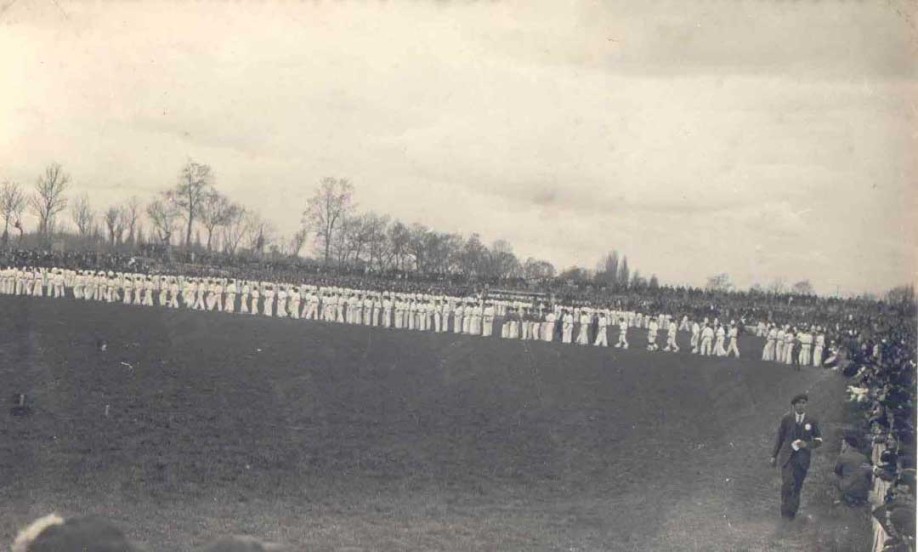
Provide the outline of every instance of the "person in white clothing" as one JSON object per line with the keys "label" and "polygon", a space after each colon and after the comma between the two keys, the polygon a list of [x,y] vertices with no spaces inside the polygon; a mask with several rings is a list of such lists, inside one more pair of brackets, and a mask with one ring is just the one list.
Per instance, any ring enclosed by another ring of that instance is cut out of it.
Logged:
{"label": "person in white clothing", "polygon": [[778,329],[776,333],[775,350],[775,355],[773,359],[776,362],[782,363],[784,360],[784,353],[785,339],[786,333],[790,329],[786,326]]}
{"label": "person in white clothing", "polygon": [[667,341],[665,346],[664,351],[673,352],[679,352],[679,348],[676,340],[678,328],[674,321],[669,326],[667,332]]}
{"label": "person in white clothing", "polygon": [[722,325],[718,324],[716,328],[715,335],[714,351],[713,352],[714,355],[720,357],[726,356],[725,341],[726,331]]}
{"label": "person in white clothing", "polygon": [[264,298],[262,310],[262,315],[269,317],[274,317],[274,299],[276,294],[272,284],[262,283],[262,294]]}
{"label": "person in white clothing", "polygon": [[736,324],[732,323],[727,335],[729,339],[728,348],[727,346],[726,356],[730,356],[730,354],[734,354],[736,358],[740,358],[740,354],[738,348],[738,328]]}
{"label": "person in white clothing", "polygon": [[122,285],[123,289],[123,297],[122,302],[123,304],[130,305],[132,301],[134,283],[132,281],[130,277],[125,277]]}
{"label": "person in white clothing", "polygon": [[690,345],[692,348],[691,352],[694,354],[700,353],[700,347],[701,327],[697,321],[693,321],[691,327],[691,334]]}
{"label": "person in white clothing", "polygon": [[784,342],[784,356],[783,360],[784,364],[790,365],[793,364],[793,354],[794,344],[796,340],[796,328],[795,328],[785,333]]}
{"label": "person in white clothing", "polygon": [[235,313],[236,296],[238,292],[238,288],[235,279],[231,279],[228,283],[226,289],[226,298],[224,306],[224,312],[231,313]]}
{"label": "person in white clothing", "polygon": [[811,362],[811,350],[813,342],[813,337],[805,327],[798,335],[798,338],[800,342],[800,351],[798,357],[798,362],[800,366],[809,366]]}
{"label": "person in white clothing", "polygon": [[276,300],[277,304],[276,309],[276,316],[279,318],[286,318],[288,313],[287,312],[287,302],[288,294],[285,285],[278,285],[276,292]]}
{"label": "person in white clothing", "polygon": [[813,351],[812,366],[817,367],[822,366],[825,343],[825,336],[822,332],[821,328],[818,325],[815,329],[816,336],[815,339],[815,345]]}
{"label": "person in white clothing", "polygon": [[386,328],[390,328],[392,324],[391,318],[392,314],[393,307],[393,303],[390,295],[386,294],[383,298],[382,303],[382,327]]}
{"label": "person in white clothing", "polygon": [[318,319],[319,308],[320,300],[321,300],[316,290],[311,289],[307,291],[306,303],[303,318],[307,320],[314,320]]}
{"label": "person in white clothing", "polygon": [[601,312],[598,317],[597,324],[597,334],[593,345],[596,346],[608,347],[607,336],[607,330],[609,323],[608,318],[605,312]]}
{"label": "person in white clothing", "polygon": [[615,346],[617,348],[624,349],[628,349],[629,345],[627,338],[627,330],[629,326],[628,317],[623,315],[619,320],[618,328],[619,328],[618,340]]}
{"label": "person in white clothing", "polygon": [[557,320],[556,314],[552,311],[549,311],[545,316],[545,321],[541,324],[542,330],[542,337],[545,342],[553,342]]}
{"label": "person in white clothing", "polygon": [[766,341],[763,350],[761,360],[766,361],[773,361],[775,357],[775,350],[777,331],[773,324],[769,324],[765,334]]}
{"label": "person in white clothing", "polygon": [[580,345],[589,345],[589,329],[591,322],[591,315],[584,309],[579,316],[579,331],[575,342]]}
{"label": "person in white clothing", "polygon": [[710,356],[712,353],[712,344],[715,333],[711,326],[706,324],[700,335],[700,354],[703,356]]}
{"label": "person in white clothing", "polygon": [[483,336],[488,337],[493,335],[493,330],[495,314],[495,309],[493,303],[488,303],[485,308],[483,314]]}
{"label": "person in white clothing", "polygon": [[249,314],[254,316],[260,314],[260,301],[262,293],[259,282],[253,281],[251,284],[251,301],[250,305]]}
{"label": "person in white clothing", "polygon": [[562,312],[562,343],[568,344],[572,342],[572,335],[574,324],[574,318],[572,313],[565,309]]}
{"label": "person in white clothing", "polygon": [[648,330],[647,337],[647,351],[657,351],[659,347],[656,342],[659,329],[659,325],[657,320],[652,317],[648,317],[649,319],[647,330]]}

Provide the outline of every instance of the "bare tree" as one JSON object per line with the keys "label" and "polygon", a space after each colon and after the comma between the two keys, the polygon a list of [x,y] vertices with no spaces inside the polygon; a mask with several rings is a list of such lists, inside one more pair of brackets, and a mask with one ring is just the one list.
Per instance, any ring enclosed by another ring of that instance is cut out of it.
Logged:
{"label": "bare tree", "polygon": [[211,193],[213,182],[213,175],[210,166],[189,161],[182,169],[177,186],[165,193],[179,210],[186,222],[185,240],[184,244],[186,248],[190,248],[192,244],[192,231],[194,223],[199,217],[207,196]]}
{"label": "bare tree", "polygon": [[709,291],[729,291],[734,287],[727,273],[720,273],[708,278],[705,289]]}
{"label": "bare tree", "polygon": [[248,220],[245,209],[233,203],[228,214],[226,224],[222,226],[222,235],[223,249],[225,253],[234,254],[240,244],[244,239],[248,231]]}
{"label": "bare tree", "polygon": [[108,231],[109,240],[112,247],[122,242],[125,228],[124,215],[124,210],[118,207],[112,206],[104,213],[103,221]]}
{"label": "bare tree", "polygon": [[171,245],[171,238],[180,214],[179,210],[172,202],[165,198],[155,200],[147,206],[147,214],[159,241],[164,245]]}
{"label": "bare tree", "polygon": [[249,248],[257,254],[262,255],[264,251],[271,243],[273,239],[273,229],[269,222],[256,213],[251,212],[246,214],[246,219],[247,233],[249,240]]}
{"label": "bare tree", "polygon": [[767,288],[767,291],[775,295],[782,294],[786,291],[786,286],[785,282],[783,278],[777,278],[769,284]]}
{"label": "bare tree", "polygon": [[88,237],[92,232],[95,219],[95,214],[92,209],[87,195],[84,194],[77,197],[71,205],[70,212],[78,233],[82,237]]}
{"label": "bare tree", "polygon": [[809,280],[803,280],[797,282],[792,286],[792,290],[795,294],[806,295],[812,295],[815,293],[812,285]]}
{"label": "bare tree", "polygon": [[529,257],[525,262],[523,266],[523,272],[525,277],[531,279],[536,279],[553,278],[556,272],[555,268],[550,262]]}
{"label": "bare tree", "polygon": [[369,237],[368,244],[368,251],[370,263],[380,270],[387,268],[390,257],[389,243],[387,237],[387,232],[389,225],[389,217],[376,215],[371,213],[368,217],[367,223],[369,227],[368,232]]}
{"label": "bare tree", "polygon": [[339,226],[352,208],[353,185],[346,179],[341,179],[330,177],[325,177],[319,182],[319,187],[308,201],[306,209],[303,214],[304,224],[314,229],[317,241],[324,249],[324,262],[328,265],[332,244]]}
{"label": "bare tree", "polygon": [[226,225],[230,220],[237,208],[227,197],[215,191],[213,191],[205,196],[204,201],[201,206],[200,217],[201,222],[207,232],[207,239],[206,246],[208,251],[212,251],[212,240],[215,229]]}
{"label": "bare tree", "polygon": [[308,229],[305,227],[301,227],[292,237],[290,243],[290,252],[291,256],[298,256],[307,241],[308,233]]}
{"label": "bare tree", "polygon": [[2,216],[4,221],[4,230],[2,236],[2,241],[4,245],[8,243],[9,237],[9,230],[11,223],[19,225],[21,235],[21,225],[19,221],[26,204],[26,198],[21,189],[18,183],[5,181],[0,189],[0,216]]}
{"label": "bare tree", "polygon": [[39,226],[38,233],[44,241],[49,240],[54,228],[54,217],[68,206],[64,193],[70,180],[69,175],[65,174],[60,164],[53,163],[45,169],[44,174],[37,180],[33,194],[29,199],[29,203],[39,220]]}
{"label": "bare tree", "polygon": [[137,241],[137,234],[138,224],[143,211],[142,201],[134,195],[122,206],[122,217],[128,234],[127,239],[128,243],[133,244]]}
{"label": "bare tree", "polygon": [[401,270],[404,258],[408,255],[408,243],[410,239],[410,230],[400,221],[397,220],[389,226],[387,235],[388,241],[389,256],[394,262],[396,270]]}

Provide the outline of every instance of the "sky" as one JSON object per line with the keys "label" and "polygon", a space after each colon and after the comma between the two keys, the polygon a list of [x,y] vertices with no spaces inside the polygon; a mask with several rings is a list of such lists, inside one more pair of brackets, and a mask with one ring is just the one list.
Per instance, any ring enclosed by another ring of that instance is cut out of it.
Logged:
{"label": "sky", "polygon": [[188,158],[212,166],[218,189],[269,218],[282,236],[295,232],[307,199],[322,176],[344,177],[354,182],[358,207],[445,231],[480,235],[485,243],[508,239],[518,256],[547,259],[561,269],[576,264],[592,268],[612,248],[626,254],[632,267],[665,283],[703,285],[708,276],[725,271],[738,286],[809,279],[820,294],[876,292],[916,280],[918,180],[918,12],[909,0],[783,2],[763,0],[647,1],[298,1],[104,2],[52,0],[0,0],[0,177],[30,186],[48,163],[60,162],[72,178],[71,195],[84,193],[101,209],[136,195],[145,199],[174,184]]}

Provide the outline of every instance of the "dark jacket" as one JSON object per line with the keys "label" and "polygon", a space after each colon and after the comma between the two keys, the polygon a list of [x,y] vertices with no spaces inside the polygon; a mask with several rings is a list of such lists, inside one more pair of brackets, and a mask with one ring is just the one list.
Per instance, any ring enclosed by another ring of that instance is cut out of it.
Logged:
{"label": "dark jacket", "polygon": [[[778,429],[776,441],[771,455],[776,458],[778,467],[782,467],[792,460],[805,470],[809,467],[811,454],[811,450],[818,447],[823,443],[817,420],[809,414],[805,414],[803,423],[797,425],[794,411],[786,414],[782,419]],[[807,443],[807,447],[794,452],[791,444],[798,439]]]}
{"label": "dark jacket", "polygon": [[872,467],[868,459],[864,454],[852,449],[848,449],[839,456],[834,470],[838,478],[838,489],[851,499],[860,500],[867,499],[871,484]]}

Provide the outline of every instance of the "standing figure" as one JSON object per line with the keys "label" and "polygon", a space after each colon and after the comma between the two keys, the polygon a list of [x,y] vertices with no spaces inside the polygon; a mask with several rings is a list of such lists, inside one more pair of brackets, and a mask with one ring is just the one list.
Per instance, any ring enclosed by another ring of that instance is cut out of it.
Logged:
{"label": "standing figure", "polygon": [[574,318],[571,312],[566,309],[562,311],[562,343],[566,343],[568,344],[572,342],[572,335],[574,324]]}
{"label": "standing figure", "polygon": [[589,345],[589,329],[592,319],[591,315],[589,314],[587,310],[582,310],[579,317],[579,331],[575,342],[580,345]]}
{"label": "standing figure", "polygon": [[545,317],[545,321],[541,325],[543,334],[542,337],[545,342],[551,342],[554,338],[556,322],[556,316],[553,311],[549,311]]}
{"label": "standing figure", "polygon": [[731,324],[727,337],[729,338],[729,342],[726,353],[728,357],[732,353],[737,358],[741,357],[738,349],[738,328],[735,324]]}
{"label": "standing figure", "polygon": [[671,322],[667,331],[667,342],[664,351],[674,352],[678,352],[680,350],[676,341],[677,333],[678,329],[675,322]]}
{"label": "standing figure", "polygon": [[715,335],[713,330],[710,325],[705,324],[704,328],[701,333],[700,340],[701,338],[700,353],[703,356],[710,356],[712,353],[712,343]]}
{"label": "standing figure", "polygon": [[627,339],[627,330],[629,325],[627,317],[624,316],[619,319],[619,325],[618,323],[619,331],[618,340],[615,347],[622,349],[628,349],[629,345]]}
{"label": "standing figure", "polygon": [[799,334],[798,337],[800,344],[800,350],[798,360],[800,366],[809,366],[811,362],[811,349],[813,341],[813,337],[805,327]]}
{"label": "standing figure", "polygon": [[794,345],[796,341],[796,328],[789,330],[785,333],[784,355],[783,362],[788,365],[793,364],[794,359],[793,355],[794,349]]}
{"label": "standing figure", "polygon": [[776,333],[775,344],[775,355],[773,360],[780,363],[784,361],[784,350],[785,342],[786,326],[784,327],[779,327]]}
{"label": "standing figure", "polygon": [[596,338],[593,344],[596,346],[608,347],[607,336],[607,330],[609,323],[606,312],[601,312],[597,322],[597,333]]}
{"label": "standing figure", "polygon": [[811,460],[811,450],[823,444],[817,420],[805,413],[809,397],[805,394],[798,394],[791,400],[793,410],[783,417],[778,428],[776,441],[771,456],[771,465],[781,470],[782,481],[781,496],[781,517],[789,521],[794,519],[799,508],[800,494]]}
{"label": "standing figure", "polygon": [[647,351],[658,351],[658,346],[656,342],[659,329],[659,324],[656,318],[648,316],[647,331]]}
{"label": "standing figure", "polygon": [[766,337],[766,342],[762,354],[761,360],[766,361],[773,361],[775,357],[775,350],[777,333],[777,329],[770,323],[765,335]]}
{"label": "standing figure", "polygon": [[697,321],[693,321],[691,328],[691,337],[690,344],[692,348],[692,353],[695,354],[699,353],[701,331],[701,327]]}
{"label": "standing figure", "polygon": [[272,284],[264,284],[262,292],[264,299],[262,309],[262,313],[264,316],[273,317],[274,313],[274,303],[275,293]]}
{"label": "standing figure", "polygon": [[823,356],[825,345],[825,336],[818,325],[815,329],[816,335],[812,361],[813,367],[821,367],[823,362]]}

